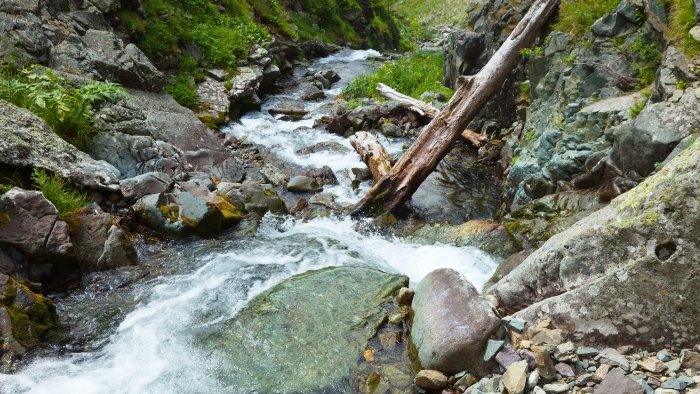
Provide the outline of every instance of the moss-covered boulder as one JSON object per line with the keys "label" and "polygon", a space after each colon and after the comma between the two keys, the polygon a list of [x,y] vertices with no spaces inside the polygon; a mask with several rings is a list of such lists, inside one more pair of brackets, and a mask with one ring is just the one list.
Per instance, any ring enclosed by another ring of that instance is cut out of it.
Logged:
{"label": "moss-covered boulder", "polygon": [[590,344],[664,346],[688,347],[700,341],[700,325],[696,324],[700,311],[700,243],[698,236],[700,229],[700,141],[695,141],[659,171],[635,188],[613,200],[610,205],[583,219],[567,230],[554,236],[489,291],[499,299],[502,308],[532,322],[546,316],[570,334],[573,340]]}
{"label": "moss-covered boulder", "polygon": [[28,350],[44,341],[57,324],[57,316],[53,302],[47,298],[34,292],[24,284],[4,274],[0,274],[0,373],[10,373],[14,368],[14,361]]}
{"label": "moss-covered boulder", "polygon": [[233,319],[224,323],[218,331],[203,340],[204,346],[212,352],[214,359],[229,362],[211,364],[212,371],[225,385],[236,388],[237,392],[270,392],[311,393],[352,392],[357,390],[357,382],[351,378],[368,341],[385,319],[392,296],[408,283],[409,278],[362,267],[331,267],[294,276],[258,296]]}
{"label": "moss-covered boulder", "polygon": [[242,218],[241,209],[231,203],[225,195],[210,193],[206,196],[197,196],[190,192],[175,192],[148,195],[137,201],[133,208],[147,226],[157,231],[177,237],[182,237],[194,234],[205,236],[213,235],[239,222]]}
{"label": "moss-covered boulder", "polygon": [[458,246],[469,246],[481,249],[485,252],[500,259],[504,259],[522,249],[518,241],[510,234],[506,228],[492,221],[480,220],[472,220],[459,225],[431,224],[422,227],[417,230],[408,237],[410,241],[425,244],[430,244],[439,243]]}

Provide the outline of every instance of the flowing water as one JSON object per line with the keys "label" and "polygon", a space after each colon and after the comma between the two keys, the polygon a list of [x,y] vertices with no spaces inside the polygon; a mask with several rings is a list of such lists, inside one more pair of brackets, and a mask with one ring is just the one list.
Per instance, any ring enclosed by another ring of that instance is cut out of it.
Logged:
{"label": "flowing water", "polygon": [[[221,361],[199,346],[197,338],[214,331],[231,318],[255,296],[295,274],[330,266],[364,266],[405,274],[415,283],[437,267],[450,267],[461,272],[479,289],[497,266],[493,259],[477,249],[442,245],[419,245],[406,242],[401,239],[357,231],[358,223],[350,219],[327,218],[302,221],[287,217],[266,216],[254,234],[242,235],[236,232],[211,240],[194,240],[174,242],[161,250],[143,251],[141,270],[151,273],[130,284],[106,291],[98,287],[68,295],[58,300],[59,313],[74,339],[68,347],[38,353],[14,375],[0,375],[0,393],[226,393],[244,391],[221,382],[213,372]],[[340,185],[326,191],[334,194],[339,201],[351,202],[358,198],[358,192],[350,187],[349,168],[362,166],[345,139],[317,130],[294,131],[301,126],[312,127],[313,119],[294,122],[278,121],[262,112],[244,116],[240,123],[231,125],[227,131],[248,141],[267,146],[278,158],[309,168],[328,165],[336,172]],[[368,57],[377,54],[372,51],[344,51],[313,65],[318,68],[333,68],[344,78],[324,102],[307,105],[323,113],[323,105],[349,80],[370,66]],[[324,141],[334,141],[348,148],[347,152],[324,153],[301,155],[296,153],[297,149]],[[264,106],[268,108],[299,94],[293,89],[267,100]],[[384,143],[397,153],[405,141],[385,139]]]}

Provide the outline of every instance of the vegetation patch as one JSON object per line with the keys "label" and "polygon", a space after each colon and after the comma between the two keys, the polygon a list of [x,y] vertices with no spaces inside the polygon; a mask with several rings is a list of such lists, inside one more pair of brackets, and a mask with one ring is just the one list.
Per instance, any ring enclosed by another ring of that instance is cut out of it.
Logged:
{"label": "vegetation patch", "polygon": [[72,187],[66,181],[55,175],[47,173],[45,170],[36,168],[33,173],[32,178],[37,190],[41,191],[45,198],[54,204],[58,212],[61,219],[65,220],[68,214],[89,205],[92,201],[87,194]]}
{"label": "vegetation patch", "polygon": [[656,42],[648,39],[643,35],[639,35],[632,43],[629,49],[630,54],[638,59],[632,63],[635,75],[638,80],[637,84],[637,88],[641,89],[647,86],[653,82],[655,78],[657,70],[661,63],[661,50]]}
{"label": "vegetation patch", "polygon": [[594,1],[584,0],[562,0],[559,8],[558,19],[553,27],[556,30],[572,34],[573,36],[580,37],[590,28],[597,19],[613,11],[619,4],[621,0],[598,0]]}
{"label": "vegetation patch", "polygon": [[672,40],[676,41],[679,45],[690,58],[700,53],[700,44],[689,35],[689,30],[696,25],[696,20],[693,0],[666,0],[666,4],[669,9],[669,36]]}
{"label": "vegetation patch", "polygon": [[421,51],[412,53],[398,60],[386,62],[374,72],[360,76],[344,88],[343,95],[348,100],[367,98],[380,98],[376,89],[377,83],[383,83],[404,94],[418,99],[422,93],[429,91],[441,93],[449,99],[453,95],[453,90],[442,85],[444,62],[442,53]]}
{"label": "vegetation patch", "polygon": [[68,142],[81,149],[87,145],[94,134],[94,115],[92,111],[92,105],[102,102],[113,102],[126,93],[118,84],[110,82],[91,82],[76,88],[69,85],[66,80],[51,71],[32,67],[21,70],[0,69],[0,98],[33,112],[47,122],[54,132]]}

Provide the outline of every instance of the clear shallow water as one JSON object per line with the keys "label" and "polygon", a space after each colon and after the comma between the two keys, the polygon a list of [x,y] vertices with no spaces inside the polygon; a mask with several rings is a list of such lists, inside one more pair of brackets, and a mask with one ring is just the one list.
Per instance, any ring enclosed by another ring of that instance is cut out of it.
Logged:
{"label": "clear shallow water", "polygon": [[[62,320],[76,330],[91,333],[90,342],[77,352],[68,351],[59,356],[46,356],[35,358],[13,375],[0,375],[0,393],[230,393],[232,388],[216,379],[213,369],[218,361],[197,344],[197,339],[214,331],[233,316],[255,296],[287,278],[306,271],[331,266],[365,266],[406,274],[414,284],[435,268],[447,267],[456,269],[480,289],[496,268],[496,262],[478,249],[440,245],[416,245],[399,239],[358,232],[357,223],[349,219],[317,219],[307,222],[286,218],[267,216],[255,234],[242,238],[199,241],[174,245],[164,254],[144,263],[151,270],[163,274],[110,293],[94,294],[75,293],[60,302]],[[299,127],[313,125],[312,119],[296,122],[279,121],[264,113],[246,115],[241,122],[228,128],[228,132],[265,146],[282,159],[310,168],[328,165],[335,171],[341,185],[325,191],[336,194],[339,201],[355,201],[359,196],[350,186],[349,168],[363,166],[345,139],[319,130],[294,131]],[[375,54],[368,51],[346,51],[319,61],[316,69],[333,68],[343,77],[335,91],[368,67],[367,57]],[[334,141],[348,148],[347,152],[298,155],[297,150],[323,141]],[[393,152],[399,152],[404,142],[384,140],[385,145]],[[275,96],[264,104],[267,109],[285,97]],[[314,108],[321,108],[324,103],[310,103]],[[283,93],[293,97],[296,92]]]}

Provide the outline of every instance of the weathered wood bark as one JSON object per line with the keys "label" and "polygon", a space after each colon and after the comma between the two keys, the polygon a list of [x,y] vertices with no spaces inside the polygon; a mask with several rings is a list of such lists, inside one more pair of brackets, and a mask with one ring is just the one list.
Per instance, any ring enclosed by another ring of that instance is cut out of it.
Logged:
{"label": "weathered wood bark", "polygon": [[395,165],[387,175],[374,185],[355,207],[353,214],[370,213],[377,213],[396,210],[409,199],[430,173],[434,171],[441,159],[449,152],[455,141],[490,98],[497,92],[512,70],[520,57],[519,52],[533,42],[542,27],[557,8],[560,0],[536,0],[525,15],[502,45],[485,66],[475,76],[462,78],[453,98],[425,129],[414,143]]}
{"label": "weathered wood bark", "polygon": [[350,143],[360,156],[362,161],[367,165],[371,173],[375,183],[385,176],[389,174],[391,167],[389,155],[381,143],[372,135],[364,131],[359,131],[349,138]]}
{"label": "weathered wood bark", "polygon": [[381,96],[387,99],[399,102],[410,110],[419,114],[422,116],[426,116],[432,119],[436,117],[440,111],[430,104],[413,98],[398,92],[383,83],[377,83],[377,89]]}

